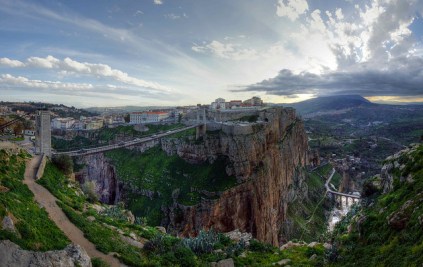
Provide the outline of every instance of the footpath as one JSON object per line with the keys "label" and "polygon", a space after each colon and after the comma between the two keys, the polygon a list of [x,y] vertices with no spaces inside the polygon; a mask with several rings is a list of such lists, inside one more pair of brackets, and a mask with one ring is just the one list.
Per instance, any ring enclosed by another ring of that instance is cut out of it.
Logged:
{"label": "footpath", "polygon": [[97,250],[94,244],[85,238],[83,232],[72,223],[61,209],[56,203],[56,198],[45,188],[35,182],[35,178],[40,160],[42,156],[40,155],[35,155],[31,160],[27,162],[25,171],[24,182],[34,194],[35,200],[45,208],[48,213],[50,218],[64,233],[72,242],[83,247],[91,258],[95,257],[100,258],[112,267],[124,266],[117,259],[110,255],[107,255]]}

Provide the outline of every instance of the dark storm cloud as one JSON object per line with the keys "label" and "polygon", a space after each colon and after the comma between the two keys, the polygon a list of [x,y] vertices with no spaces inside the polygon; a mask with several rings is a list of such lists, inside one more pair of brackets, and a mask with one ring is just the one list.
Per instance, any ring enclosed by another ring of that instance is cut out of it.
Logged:
{"label": "dark storm cloud", "polygon": [[385,64],[377,64],[365,63],[357,64],[354,68],[342,71],[328,72],[324,74],[318,75],[307,72],[303,72],[299,74],[295,74],[289,70],[281,70],[277,76],[233,91],[264,91],[268,94],[288,96],[296,94],[312,94],[321,95],[344,94],[359,94],[365,96],[385,95],[386,96],[393,95],[406,96],[423,95],[423,59],[419,57],[400,57],[392,60]]}

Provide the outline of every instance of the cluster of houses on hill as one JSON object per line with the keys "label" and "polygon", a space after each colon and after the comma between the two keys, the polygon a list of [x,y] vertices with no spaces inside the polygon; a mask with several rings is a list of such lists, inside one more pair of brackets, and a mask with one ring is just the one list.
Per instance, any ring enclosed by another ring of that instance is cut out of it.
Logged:
{"label": "cluster of houses on hill", "polygon": [[114,116],[110,115],[108,116],[103,116],[87,117],[81,116],[79,120],[77,120],[71,117],[61,118],[60,117],[52,119],[51,125],[52,129],[71,130],[94,130],[102,128],[105,126],[114,125],[119,125],[125,123],[123,116]]}
{"label": "cluster of houses on hill", "polygon": [[[217,98],[215,101],[208,105],[186,106],[172,108],[141,111],[127,113],[126,115],[121,113],[117,114],[110,114],[99,116],[93,116],[89,117],[80,115],[79,120],[74,117],[63,117],[63,112],[59,114],[57,110],[66,112],[65,108],[57,107],[50,109],[53,118],[51,121],[51,130],[63,130],[67,131],[78,130],[94,130],[106,127],[114,127],[128,123],[133,125],[146,124],[155,124],[180,122],[182,117],[191,112],[189,111],[196,110],[200,106],[212,112],[221,112],[235,110],[249,110],[261,108],[264,104],[262,100],[258,97],[253,97],[246,100],[233,100],[227,101],[222,98]],[[5,105],[0,105],[0,115],[7,117],[12,114],[21,115],[27,114],[27,112],[16,110],[12,111],[11,108]],[[26,135],[34,135],[34,128],[24,129]],[[30,121],[34,121],[35,115],[30,115]]]}
{"label": "cluster of houses on hill", "polygon": [[262,107],[264,104],[260,97],[253,97],[250,99],[248,99],[244,101],[240,100],[231,100],[228,102],[224,101],[226,100],[222,98],[217,98],[215,101],[210,104],[209,109],[212,110],[218,110],[239,109],[249,109],[253,108]]}

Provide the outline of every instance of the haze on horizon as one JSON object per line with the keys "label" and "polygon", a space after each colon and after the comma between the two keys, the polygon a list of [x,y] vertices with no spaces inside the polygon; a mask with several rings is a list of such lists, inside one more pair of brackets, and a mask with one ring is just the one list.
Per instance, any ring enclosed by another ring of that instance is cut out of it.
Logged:
{"label": "haze on horizon", "polygon": [[135,1],[24,1],[0,0],[0,93],[2,101],[39,101],[72,105],[77,107],[138,105],[142,106],[175,105],[208,103],[218,97],[229,99],[247,99],[254,95],[260,96],[267,102],[295,102],[318,96],[342,94],[359,94],[373,101],[397,103],[412,102],[423,102],[423,0],[379,0],[357,1],[314,0],[224,1],[155,0]]}

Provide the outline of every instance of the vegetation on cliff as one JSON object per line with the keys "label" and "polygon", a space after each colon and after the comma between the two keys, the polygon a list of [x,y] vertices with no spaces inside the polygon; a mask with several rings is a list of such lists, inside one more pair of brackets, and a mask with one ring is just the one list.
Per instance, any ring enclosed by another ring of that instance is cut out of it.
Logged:
{"label": "vegetation on cliff", "polygon": [[283,226],[283,234],[286,238],[286,241],[293,239],[303,240],[308,242],[322,240],[327,230],[328,211],[332,206],[326,197],[324,185],[326,179],[329,175],[331,168],[330,164],[319,168],[312,172],[308,173],[299,170],[297,175],[306,175],[305,183],[308,189],[306,197],[300,199],[298,198],[288,205],[288,219]]}
{"label": "vegetation on cliff", "polygon": [[26,152],[22,151],[15,153],[4,150],[0,150],[0,223],[7,217],[12,220],[16,231],[7,230],[0,228],[0,240],[9,239],[24,249],[44,251],[56,249],[63,249],[69,244],[69,240],[53,222],[49,219],[46,211],[38,204],[34,200],[33,194],[23,182],[25,167],[25,160],[30,157]]}
{"label": "vegetation on cliff", "polygon": [[[234,241],[222,234],[214,231],[202,232],[196,237],[182,239],[160,232],[154,228],[147,226],[136,218],[134,223],[128,221],[126,216],[122,216],[123,209],[118,206],[107,207],[96,204],[92,205],[87,202],[87,198],[76,184],[68,180],[61,170],[51,163],[48,162],[43,178],[38,181],[45,186],[60,200],[58,203],[68,217],[101,252],[108,253],[116,252],[121,261],[130,266],[207,266],[211,263],[231,258],[236,266],[270,266],[282,260],[286,260],[293,265],[312,266],[316,264],[321,264],[324,260],[324,249],[321,244],[309,248],[305,245],[287,248],[281,251],[276,247],[255,240],[251,240],[249,245],[242,241]],[[135,237],[143,247],[135,246],[124,240]],[[309,260],[312,255],[313,259]]]}
{"label": "vegetation on cliff", "polygon": [[[423,165],[423,144],[407,151],[388,158],[384,166],[382,176],[371,179],[365,186],[365,192],[367,199],[362,207],[355,207],[346,218],[337,225],[332,237],[338,250],[333,256],[335,266],[420,266],[423,261]],[[393,188],[388,188],[391,183]],[[385,189],[386,194],[381,193]]]}
{"label": "vegetation on cliff", "polygon": [[176,155],[170,157],[158,147],[154,147],[143,153],[132,150],[121,149],[105,152],[106,157],[110,158],[117,171],[119,177],[123,183],[129,186],[129,192],[126,198],[129,209],[134,212],[137,216],[146,217],[149,223],[155,225],[159,225],[162,217],[161,207],[171,205],[174,200],[184,205],[193,205],[199,202],[203,198],[213,198],[218,196],[218,193],[236,185],[235,177],[227,175],[225,169],[225,158],[219,158],[212,164],[192,164],[188,163]]}

